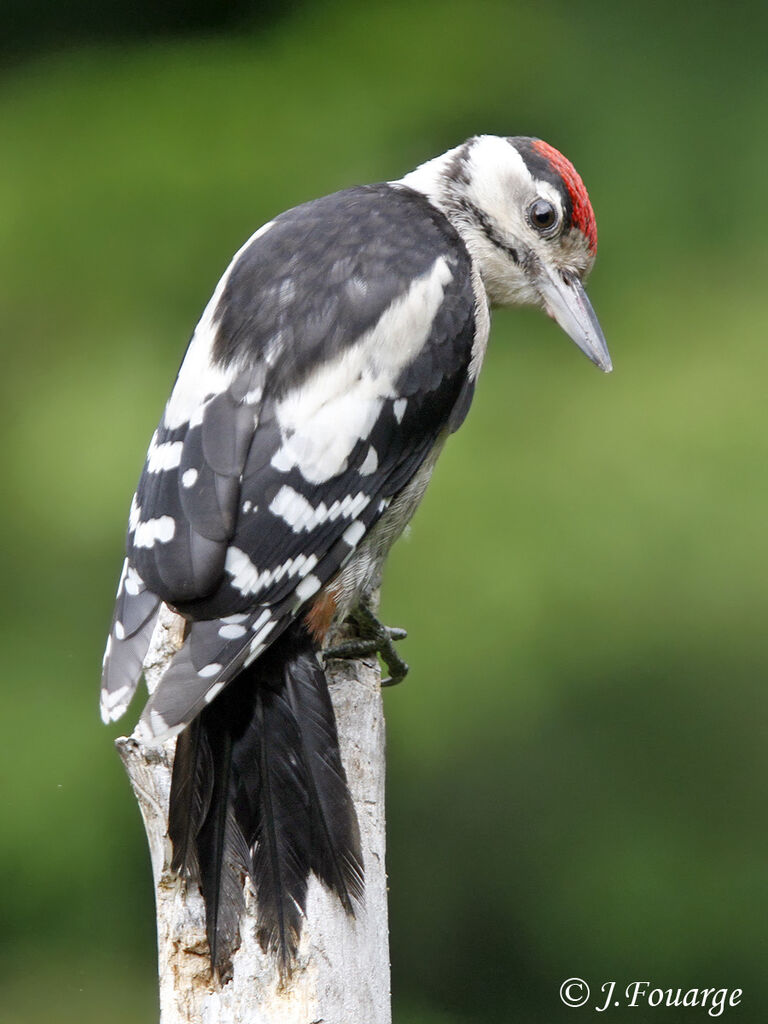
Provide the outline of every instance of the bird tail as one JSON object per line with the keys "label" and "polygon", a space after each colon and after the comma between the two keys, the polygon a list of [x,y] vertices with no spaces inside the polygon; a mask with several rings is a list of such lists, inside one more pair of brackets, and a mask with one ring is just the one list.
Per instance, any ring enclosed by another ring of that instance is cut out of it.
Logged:
{"label": "bird tail", "polygon": [[282,977],[289,975],[300,940],[310,871],[336,895],[350,916],[363,898],[363,868],[357,819],[340,756],[336,724],[325,675],[303,622],[295,623],[251,665],[244,669],[178,738],[170,793],[169,834],[173,844],[172,869],[199,884],[204,900],[212,969],[224,982],[231,976],[232,958],[240,943],[240,923],[245,904],[244,885],[249,877],[257,900],[257,935],[263,950],[275,952]]}

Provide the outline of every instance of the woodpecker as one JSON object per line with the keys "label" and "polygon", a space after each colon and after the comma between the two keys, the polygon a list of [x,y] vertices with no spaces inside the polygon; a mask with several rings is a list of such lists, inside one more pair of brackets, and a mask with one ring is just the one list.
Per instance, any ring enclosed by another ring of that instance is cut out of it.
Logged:
{"label": "woodpecker", "polygon": [[195,329],[149,451],[130,510],[125,559],[104,660],[101,708],[106,723],[121,717],[133,697],[162,602],[185,619],[185,638],[141,716],[136,735],[150,745],[177,736],[169,816],[174,871],[198,884],[204,897],[212,971],[226,981],[239,941],[246,883],[256,892],[258,940],[289,972],[299,944],[310,872],[335,893],[350,915],[362,901],[364,884],[358,825],[339,753],[337,733],[324,670],[323,649],[332,622],[350,619],[362,638],[324,653],[326,657],[380,651],[395,683],[408,670],[392,645],[403,633],[379,625],[368,603],[388,551],[414,514],[447,437],[461,425],[470,406],[490,329],[489,307],[532,304],[543,308],[600,369],[612,370],[606,343],[583,286],[598,248],[595,218],[584,184],[569,160],[542,139],[482,135],[425,163],[399,180],[344,190],[284,212],[256,231],[230,261]]}

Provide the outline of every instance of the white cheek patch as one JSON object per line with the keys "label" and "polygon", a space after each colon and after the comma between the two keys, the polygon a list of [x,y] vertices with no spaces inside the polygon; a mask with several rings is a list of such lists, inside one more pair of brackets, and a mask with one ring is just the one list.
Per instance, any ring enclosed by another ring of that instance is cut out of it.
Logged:
{"label": "white cheek patch", "polygon": [[518,212],[521,204],[521,197],[528,191],[534,196],[536,188],[533,177],[519,152],[505,139],[494,136],[481,136],[471,149],[468,156],[468,175],[471,183],[470,196],[473,203],[494,223],[499,225],[504,234],[519,235],[523,222]]}
{"label": "white cheek patch", "polygon": [[296,466],[309,483],[322,484],[345,470],[351,453],[357,443],[368,438],[387,398],[396,398],[395,382],[403,369],[416,358],[428,337],[452,273],[447,260],[441,255],[426,274],[414,281],[406,293],[391,303],[371,330],[331,362],[321,367],[300,387],[290,392],[276,407],[277,418],[283,443],[271,462],[273,467],[285,473]]}

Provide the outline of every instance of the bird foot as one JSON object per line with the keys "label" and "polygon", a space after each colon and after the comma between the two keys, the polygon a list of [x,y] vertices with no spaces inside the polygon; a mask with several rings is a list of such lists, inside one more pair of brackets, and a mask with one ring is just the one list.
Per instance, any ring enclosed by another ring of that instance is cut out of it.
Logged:
{"label": "bird foot", "polygon": [[394,686],[404,679],[409,670],[409,665],[398,655],[393,642],[403,639],[408,635],[405,629],[384,626],[367,606],[361,606],[348,617],[357,629],[358,637],[342,642],[324,651],[324,659],[355,659],[376,654],[380,656],[391,674],[380,682],[382,687]]}

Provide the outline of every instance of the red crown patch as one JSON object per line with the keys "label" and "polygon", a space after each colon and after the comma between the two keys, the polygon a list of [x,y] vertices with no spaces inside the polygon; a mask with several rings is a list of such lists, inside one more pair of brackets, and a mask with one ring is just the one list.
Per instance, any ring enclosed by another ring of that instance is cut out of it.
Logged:
{"label": "red crown patch", "polygon": [[537,139],[532,142],[532,148],[541,156],[546,159],[552,168],[560,175],[570,195],[573,213],[571,222],[586,236],[591,251],[596,254],[597,246],[597,229],[595,217],[586,188],[580,176],[571,162],[556,149],[541,139]]}

